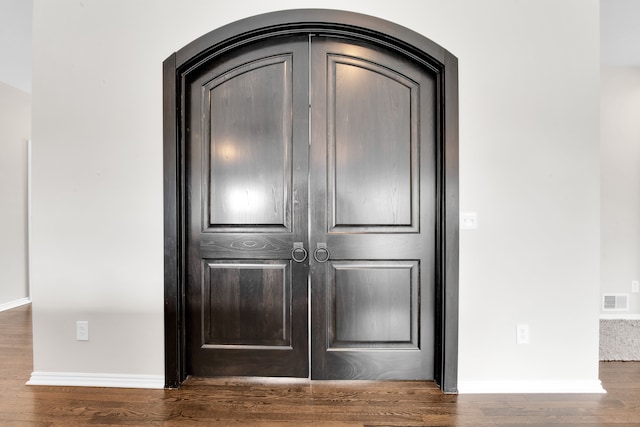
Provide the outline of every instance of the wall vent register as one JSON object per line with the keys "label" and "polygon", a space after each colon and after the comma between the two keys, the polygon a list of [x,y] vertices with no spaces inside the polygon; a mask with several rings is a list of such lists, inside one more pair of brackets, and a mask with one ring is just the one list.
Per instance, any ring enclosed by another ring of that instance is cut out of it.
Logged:
{"label": "wall vent register", "polygon": [[628,306],[629,294],[603,294],[603,302],[602,309],[606,311],[628,311]]}

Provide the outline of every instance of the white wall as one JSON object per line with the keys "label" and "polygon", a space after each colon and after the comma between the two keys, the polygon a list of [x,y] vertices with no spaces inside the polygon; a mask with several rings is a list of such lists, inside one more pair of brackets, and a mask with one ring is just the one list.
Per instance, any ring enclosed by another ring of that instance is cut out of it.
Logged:
{"label": "white wall", "polygon": [[636,0],[600,0],[601,44],[601,62],[609,66],[623,66],[627,67],[640,65],[640,13],[640,3]]}
{"label": "white wall", "polygon": [[[460,254],[460,387],[466,390],[501,390],[574,387],[597,388],[598,359],[599,249],[599,41],[598,0],[482,0],[448,0],[376,2],[361,0],[212,2],[208,0],[178,1],[35,0],[34,8],[34,245],[33,249],[34,369],[41,372],[78,372],[163,375],[162,117],[162,62],[168,55],[204,33],[234,20],[268,11],[305,7],[345,9],[381,17],[418,31],[459,57],[460,108],[461,208],[479,212],[480,230],[462,232]],[[515,326],[519,321],[531,325],[531,345],[515,345]],[[75,320],[90,320],[90,342],[75,342]]]}
{"label": "white wall", "polygon": [[629,310],[624,312],[601,312],[610,315],[640,315],[640,293],[631,293],[631,280],[640,280],[640,121],[638,115],[640,108],[640,67],[623,67],[603,66],[601,77],[601,268],[602,293],[629,294]]}
{"label": "white wall", "polygon": [[0,81],[31,94],[32,69],[31,65],[32,29],[32,18],[33,0],[0,0]]}
{"label": "white wall", "polygon": [[28,298],[27,229],[27,142],[31,135],[31,95],[7,84],[0,82],[0,310],[4,307],[8,308]]}

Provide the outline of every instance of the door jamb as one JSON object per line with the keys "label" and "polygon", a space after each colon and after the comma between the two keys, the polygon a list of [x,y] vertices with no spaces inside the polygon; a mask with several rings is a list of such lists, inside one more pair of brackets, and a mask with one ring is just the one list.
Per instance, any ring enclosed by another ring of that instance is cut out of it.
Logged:
{"label": "door jamb", "polygon": [[178,387],[186,378],[185,358],[184,287],[185,282],[184,227],[185,170],[182,121],[183,107],[180,92],[186,76],[199,64],[231,49],[267,38],[297,34],[318,34],[340,36],[363,40],[387,47],[420,63],[438,75],[439,104],[437,105],[440,129],[437,148],[438,214],[437,224],[436,267],[435,381],[445,393],[457,393],[458,349],[458,258],[459,238],[458,139],[458,81],[457,58],[427,38],[402,26],[371,16],[350,12],[314,9],[301,9],[269,13],[248,18],[229,24],[204,35],[168,57],[163,64],[164,256],[165,382],[166,388]]}

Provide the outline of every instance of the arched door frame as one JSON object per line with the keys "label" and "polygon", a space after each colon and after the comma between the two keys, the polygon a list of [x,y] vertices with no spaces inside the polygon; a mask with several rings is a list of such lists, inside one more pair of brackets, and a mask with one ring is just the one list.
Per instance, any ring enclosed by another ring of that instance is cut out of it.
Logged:
{"label": "arched door frame", "polygon": [[163,64],[164,164],[164,256],[165,316],[165,386],[178,387],[186,376],[184,361],[184,267],[186,262],[184,252],[184,135],[182,127],[184,108],[180,95],[185,76],[202,61],[211,59],[229,50],[261,40],[279,36],[309,34],[341,36],[385,46],[427,67],[438,76],[438,106],[437,188],[438,202],[436,256],[436,317],[435,380],[444,392],[457,393],[458,325],[458,210],[458,109],[457,58],[435,43],[418,33],[388,21],[362,14],[334,10],[302,9],[268,13],[241,20],[219,28],[195,40],[166,59]]}

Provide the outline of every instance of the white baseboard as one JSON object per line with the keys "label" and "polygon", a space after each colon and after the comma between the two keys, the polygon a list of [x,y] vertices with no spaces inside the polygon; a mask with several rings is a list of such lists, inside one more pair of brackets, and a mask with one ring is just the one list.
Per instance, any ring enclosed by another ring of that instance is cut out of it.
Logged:
{"label": "white baseboard", "polygon": [[596,394],[605,394],[606,391],[599,380],[594,381],[458,381],[458,390],[459,394],[492,394],[517,393],[536,394],[540,393],[549,394],[561,393]]}
{"label": "white baseboard", "polygon": [[24,298],[6,303],[0,304],[0,312],[8,310],[24,305],[31,303],[31,299],[29,297],[25,297],[27,298]]}
{"label": "white baseboard", "polygon": [[33,372],[27,385],[53,386],[103,387],[159,389],[164,388],[164,376],[160,375],[138,375],[116,374],[80,373],[52,372]]}
{"label": "white baseboard", "polygon": [[600,317],[601,320],[640,320],[640,314],[601,314]]}

